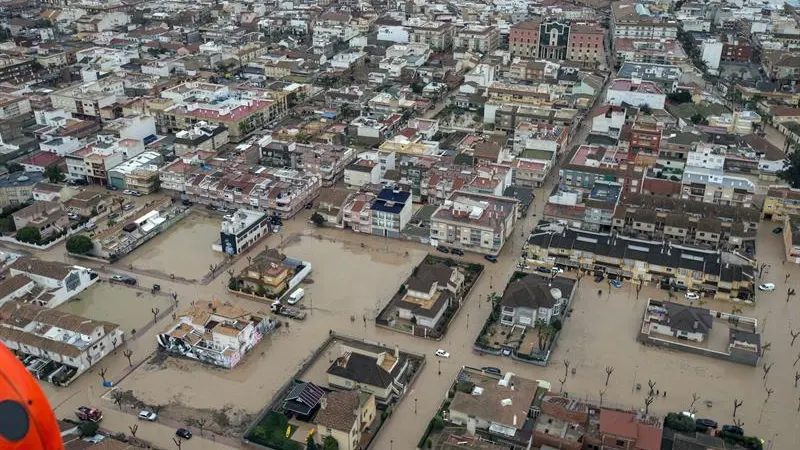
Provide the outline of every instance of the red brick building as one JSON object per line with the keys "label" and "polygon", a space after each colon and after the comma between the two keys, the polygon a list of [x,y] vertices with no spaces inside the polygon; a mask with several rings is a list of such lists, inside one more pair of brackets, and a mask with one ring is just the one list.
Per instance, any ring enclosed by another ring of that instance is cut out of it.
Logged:
{"label": "red brick building", "polygon": [[604,38],[607,31],[596,23],[574,23],[571,27],[568,39],[567,54],[567,59],[573,61],[580,62],[587,66],[593,66],[605,60],[604,43]]}
{"label": "red brick building", "polygon": [[662,131],[660,126],[653,120],[651,116],[639,113],[630,131],[630,136],[629,140],[631,152],[637,153],[641,152],[654,155],[658,155],[662,136]]}
{"label": "red brick building", "polygon": [[509,49],[512,55],[521,57],[534,58],[538,57],[539,45],[540,27],[541,21],[526,21],[515,24],[509,28]]}
{"label": "red brick building", "polygon": [[601,409],[599,427],[603,449],[612,450],[660,450],[663,430],[659,419],[647,415],[631,412],[624,412],[615,410]]}

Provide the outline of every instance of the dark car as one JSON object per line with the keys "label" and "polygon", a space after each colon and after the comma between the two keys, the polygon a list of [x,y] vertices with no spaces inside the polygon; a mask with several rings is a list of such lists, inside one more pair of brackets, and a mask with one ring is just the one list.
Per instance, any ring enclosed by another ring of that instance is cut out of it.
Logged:
{"label": "dark car", "polygon": [[435,248],[440,252],[445,253],[450,253],[449,249],[446,247],[440,245]]}
{"label": "dark car", "polygon": [[193,205],[194,204],[190,201],[191,200],[186,199],[182,200],[182,205],[188,207]]}
{"label": "dark car", "polygon": [[734,434],[742,436],[744,435],[744,431],[743,430],[740,426],[734,425],[723,425],[721,431],[727,433]]}
{"label": "dark car", "polygon": [[697,426],[707,428],[711,428],[716,429],[718,426],[717,422],[711,419],[704,418],[700,418],[695,421]]}
{"label": "dark car", "polygon": [[453,255],[463,256],[464,254],[464,252],[462,250],[458,249],[452,249],[450,250]]}
{"label": "dark car", "polygon": [[781,234],[783,232],[783,228],[781,227],[775,227],[772,231],[772,233],[778,235],[776,234]]}
{"label": "dark car", "polygon": [[484,259],[492,263],[496,263],[498,261],[496,256],[490,255],[486,255],[485,254]]}
{"label": "dark car", "polygon": [[605,278],[603,274],[596,274],[594,280],[596,282],[602,282],[604,279]]}
{"label": "dark car", "polygon": [[551,268],[539,266],[535,270],[540,273],[547,274],[551,274],[552,272]]}
{"label": "dark car", "polygon": [[190,430],[182,428],[178,428],[175,434],[179,437],[185,439],[191,439],[192,435],[192,433]]}
{"label": "dark car", "polygon": [[502,374],[502,372],[499,368],[487,366],[488,367],[482,367],[481,371],[482,370],[485,373],[500,375]]}
{"label": "dark car", "polygon": [[111,185],[106,185],[105,188],[110,191],[116,191],[119,189],[115,186]]}

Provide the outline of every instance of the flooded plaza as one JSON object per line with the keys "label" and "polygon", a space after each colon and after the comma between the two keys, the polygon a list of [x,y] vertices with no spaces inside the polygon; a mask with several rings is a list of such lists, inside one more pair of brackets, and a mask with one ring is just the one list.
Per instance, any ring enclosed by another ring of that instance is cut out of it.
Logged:
{"label": "flooded plaza", "polygon": [[139,270],[154,271],[166,275],[173,274],[177,277],[188,279],[199,279],[209,271],[209,265],[217,264],[224,260],[224,253],[212,251],[212,244],[220,238],[220,218],[206,215],[202,213],[193,212],[165,231],[135,250],[130,254],[120,260],[119,264],[125,267],[132,265]]}
{"label": "flooded plaza", "polygon": [[169,307],[170,299],[163,295],[156,295],[123,285],[103,281],[96,284],[69,301],[57,307],[58,310],[97,320],[119,324],[126,334],[135,329],[140,329],[153,321],[152,309],[157,308],[161,311],[165,311]]}

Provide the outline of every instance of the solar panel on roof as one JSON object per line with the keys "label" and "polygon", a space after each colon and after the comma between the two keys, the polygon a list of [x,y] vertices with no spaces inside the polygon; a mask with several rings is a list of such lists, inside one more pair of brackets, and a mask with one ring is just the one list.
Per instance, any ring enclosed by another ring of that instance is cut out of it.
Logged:
{"label": "solar panel on roof", "polygon": [[628,245],[628,249],[638,251],[644,252],[648,252],[650,248],[646,247],[639,246],[633,245]]}

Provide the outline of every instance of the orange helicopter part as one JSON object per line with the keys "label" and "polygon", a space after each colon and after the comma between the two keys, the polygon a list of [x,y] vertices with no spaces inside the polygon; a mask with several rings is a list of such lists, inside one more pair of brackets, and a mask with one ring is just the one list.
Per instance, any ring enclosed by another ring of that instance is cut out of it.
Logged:
{"label": "orange helicopter part", "polygon": [[36,380],[10,350],[0,343],[0,450],[59,450],[64,449],[57,421],[48,401]]}

